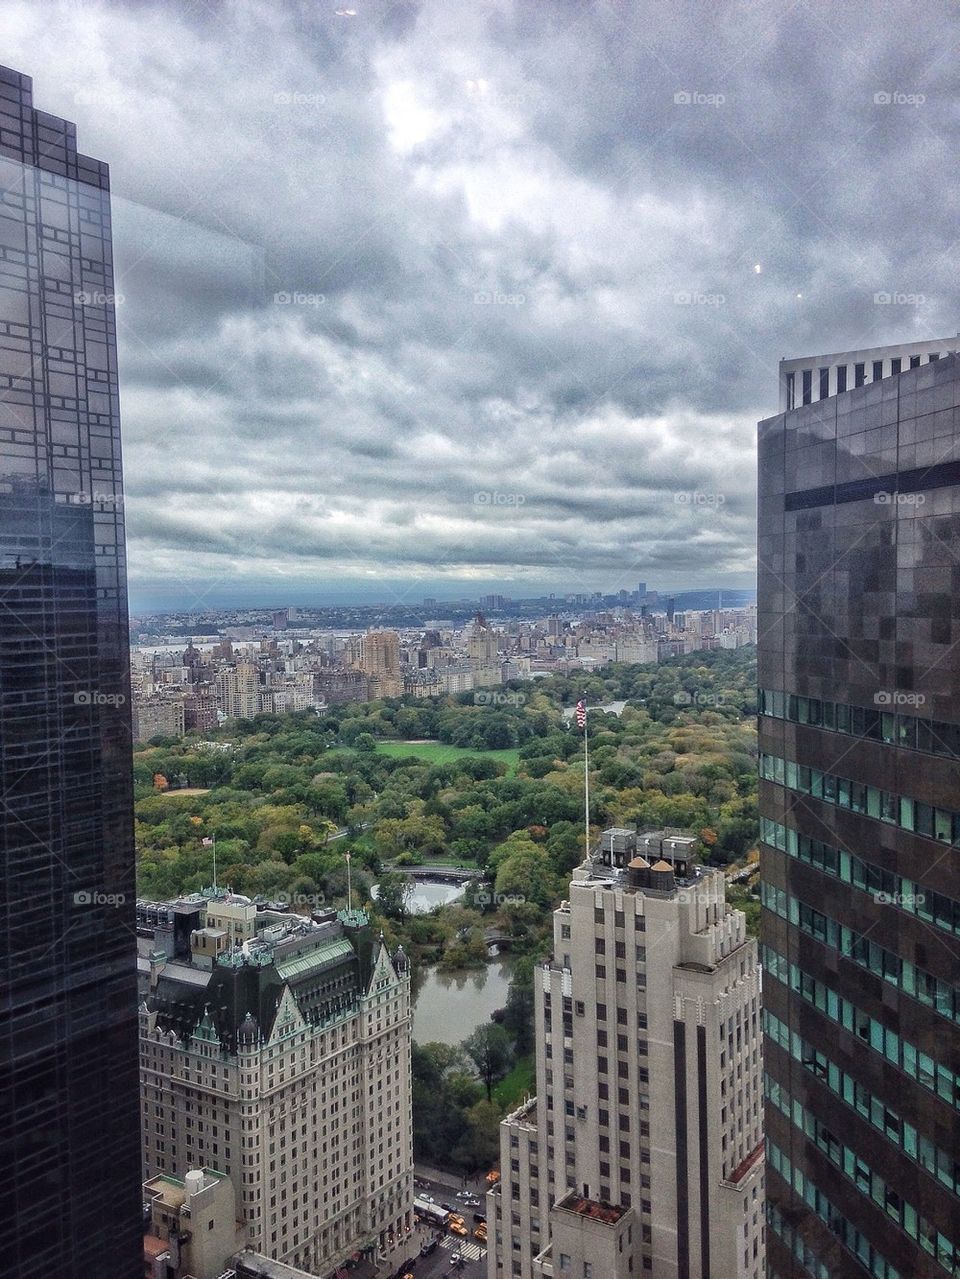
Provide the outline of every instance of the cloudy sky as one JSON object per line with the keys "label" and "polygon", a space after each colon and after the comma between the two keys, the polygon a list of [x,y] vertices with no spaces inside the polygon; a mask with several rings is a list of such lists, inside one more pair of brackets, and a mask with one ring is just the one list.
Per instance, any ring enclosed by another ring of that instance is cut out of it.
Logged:
{"label": "cloudy sky", "polygon": [[[380,0],[288,0],[110,4],[7,0],[0,60],[33,76],[36,105],[77,121],[81,150],[110,162],[113,186],[131,597],[134,607],[231,601],[283,602],[604,589],[754,584],[755,421],[776,411],[779,358],[958,332],[957,62],[960,6],[953,0]],[[879,305],[876,292],[910,297]]]}

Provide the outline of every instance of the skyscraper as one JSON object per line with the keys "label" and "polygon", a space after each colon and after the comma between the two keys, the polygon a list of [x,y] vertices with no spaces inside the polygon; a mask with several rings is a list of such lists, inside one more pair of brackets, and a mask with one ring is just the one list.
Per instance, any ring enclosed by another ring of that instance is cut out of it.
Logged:
{"label": "skyscraper", "polygon": [[760,423],[759,648],[764,999],[770,1263],[780,1278],[865,1276],[901,1279],[960,1273],[960,867],[956,846],[960,839],[960,387],[957,359],[949,340],[816,357],[780,366],[786,412]]}
{"label": "skyscraper", "polygon": [[238,1220],[250,1245],[269,1257],[327,1276],[360,1250],[374,1256],[398,1243],[412,1227],[413,1181],[410,974],[402,948],[390,955],[382,939],[376,940],[364,911],[316,911],[312,919],[274,909],[260,909],[245,897],[213,891],[168,903],[139,902],[144,1169],[148,1179],[194,1167],[215,1167],[234,1181]]}
{"label": "skyscraper", "polygon": [[77,153],[75,125],[33,109],[30,78],[0,67],[0,654],[0,888],[0,954],[6,987],[2,1015],[0,1174],[3,1185],[0,1248],[5,1271],[20,1278],[95,1274],[126,1279],[141,1275],[134,864],[127,619],[109,185],[107,165]]}
{"label": "skyscraper", "polygon": [[760,987],[756,942],[747,937],[743,913],[726,905],[724,874],[692,863],[693,838],[678,831],[637,833],[615,828],[603,832],[600,855],[575,871],[569,898],[554,914],[554,959],[535,971],[537,1097],[518,1108],[501,1126],[501,1182],[488,1196],[488,1279],[590,1279],[591,1275],[659,1279],[761,1279],[764,1274]]}

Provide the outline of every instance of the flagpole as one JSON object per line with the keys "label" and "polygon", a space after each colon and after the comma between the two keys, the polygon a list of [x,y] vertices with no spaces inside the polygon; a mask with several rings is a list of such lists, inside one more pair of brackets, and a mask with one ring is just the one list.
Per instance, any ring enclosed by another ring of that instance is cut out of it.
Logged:
{"label": "flagpole", "polygon": [[345,857],[347,869],[348,906],[348,911],[352,911],[352,896],[351,873],[351,856],[349,852],[345,852]]}
{"label": "flagpole", "polygon": [[590,852],[589,843],[590,819],[589,792],[589,768],[588,745],[588,721],[586,699],[586,694],[584,694],[584,786],[585,808],[585,859],[589,859]]}
{"label": "flagpole", "polygon": [[215,893],[217,890],[217,881],[216,858],[216,837],[215,834],[212,838],[213,850],[213,887]]}

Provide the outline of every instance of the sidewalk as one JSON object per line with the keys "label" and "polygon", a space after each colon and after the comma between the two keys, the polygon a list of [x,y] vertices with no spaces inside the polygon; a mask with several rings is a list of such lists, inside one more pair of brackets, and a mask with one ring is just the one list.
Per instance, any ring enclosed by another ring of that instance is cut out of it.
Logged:
{"label": "sidewalk", "polygon": [[415,1176],[429,1181],[437,1182],[454,1190],[464,1189],[474,1191],[481,1199],[490,1187],[486,1180],[485,1174],[478,1174],[473,1177],[467,1177],[452,1171],[437,1169],[423,1163],[416,1163],[414,1170]]}

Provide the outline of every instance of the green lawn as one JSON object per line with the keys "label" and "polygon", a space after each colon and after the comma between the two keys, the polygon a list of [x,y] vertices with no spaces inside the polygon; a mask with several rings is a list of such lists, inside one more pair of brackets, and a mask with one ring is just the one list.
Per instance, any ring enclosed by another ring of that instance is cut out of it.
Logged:
{"label": "green lawn", "polygon": [[508,1111],[512,1110],[522,1099],[525,1094],[534,1095],[536,1087],[535,1058],[532,1055],[519,1059],[509,1073],[493,1088],[493,1096],[496,1102]]}
{"label": "green lawn", "polygon": [[464,756],[487,757],[508,764],[508,773],[512,775],[516,772],[519,759],[519,750],[515,748],[488,750],[456,747],[437,741],[420,742],[402,741],[377,741],[377,751],[398,758],[418,757],[429,763],[440,763],[450,761]]}

